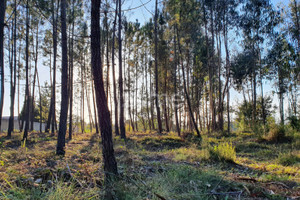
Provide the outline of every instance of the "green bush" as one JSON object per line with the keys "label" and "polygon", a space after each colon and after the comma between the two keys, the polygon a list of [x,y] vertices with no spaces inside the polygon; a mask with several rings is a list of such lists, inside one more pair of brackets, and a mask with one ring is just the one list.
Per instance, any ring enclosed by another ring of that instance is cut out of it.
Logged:
{"label": "green bush", "polygon": [[290,152],[291,153],[284,154],[280,154],[278,158],[278,162],[283,165],[286,166],[290,166],[295,164],[300,163],[300,156],[294,153]]}
{"label": "green bush", "polygon": [[268,134],[266,139],[269,141],[276,142],[280,142],[286,139],[285,133],[285,129],[283,125],[274,125],[270,130]]}
{"label": "green bush", "polygon": [[292,128],[297,131],[300,131],[300,119],[298,118],[296,117],[298,116],[290,116],[292,117],[288,117],[288,119]]}
{"label": "green bush", "polygon": [[228,143],[224,142],[226,143],[221,143],[217,145],[212,148],[211,147],[209,151],[210,153],[210,157],[214,160],[230,162],[234,162],[236,158],[236,154],[235,147],[231,144],[233,143]]}

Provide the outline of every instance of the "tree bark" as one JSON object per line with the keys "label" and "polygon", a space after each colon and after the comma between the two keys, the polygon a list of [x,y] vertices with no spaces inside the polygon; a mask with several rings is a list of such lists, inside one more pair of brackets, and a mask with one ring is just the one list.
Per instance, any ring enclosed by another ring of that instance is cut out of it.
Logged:
{"label": "tree bark", "polygon": [[4,36],[4,28],[5,24],[4,23],[6,7],[6,0],[1,0],[0,5],[0,69],[1,85],[0,102],[0,132],[1,130],[2,120],[2,116],[4,100],[4,50],[3,46]]}
{"label": "tree bark", "polygon": [[116,83],[115,60],[115,40],[116,22],[117,18],[118,2],[120,1],[116,1],[115,18],[114,16],[113,29],[112,46],[112,69],[113,81],[113,85],[114,103],[115,118],[114,121],[115,133],[117,136],[121,133],[119,133],[118,112],[118,104],[117,87]]}
{"label": "tree bark", "polygon": [[67,126],[68,108],[68,58],[67,37],[66,16],[66,8],[67,4],[66,0],[62,0],[61,3],[61,18],[62,50],[62,61],[61,82],[61,106],[60,119],[58,135],[57,140],[57,145],[56,154],[59,155],[64,155],[65,153],[64,146],[65,148],[65,138]]}
{"label": "tree bark", "polygon": [[101,50],[100,21],[100,8],[101,0],[92,0],[91,13],[91,60],[93,77],[96,95],[96,99],[98,111],[98,117],[101,131],[102,143],[102,151],[104,164],[105,178],[106,180],[110,180],[113,176],[118,174],[117,168],[117,164],[115,159],[113,146],[112,135],[112,130],[109,111],[108,107],[105,93],[104,88],[102,66],[100,51]]}
{"label": "tree bark", "polygon": [[159,95],[158,88],[158,35],[157,31],[158,27],[157,23],[158,19],[158,1],[156,0],[155,3],[155,15],[154,19],[155,27],[154,31],[155,37],[155,99],[157,115],[158,128],[158,132],[161,133],[162,133],[163,129],[162,130],[162,125],[160,113],[160,109],[158,95]]}
{"label": "tree bark", "polygon": [[74,39],[74,28],[75,26],[74,11],[75,8],[74,3],[72,0],[72,26],[70,42],[70,70],[69,68],[70,73],[69,75],[70,79],[69,84],[69,96],[70,106],[69,123],[69,140],[72,140],[73,128],[73,70],[74,66],[73,61],[73,57]]}
{"label": "tree bark", "polygon": [[25,58],[26,62],[25,66],[26,72],[26,81],[25,102],[26,108],[25,117],[26,115],[25,120],[26,120],[24,132],[23,136],[23,140],[27,140],[28,134],[29,125],[30,115],[30,101],[29,82],[29,7],[28,2],[27,0],[26,9],[26,39]]}
{"label": "tree bark", "polygon": [[120,124],[120,132],[121,138],[125,139],[126,137],[124,119],[124,106],[123,89],[123,74],[122,69],[123,71],[122,60],[122,45],[121,32],[122,26],[121,9],[121,0],[119,0],[119,28],[118,32],[119,48],[119,82],[120,100]]}
{"label": "tree bark", "polygon": [[175,95],[174,101],[175,119],[176,123],[176,127],[178,136],[180,136],[180,132],[181,132],[179,124],[178,115],[178,110],[177,93],[177,72],[178,60],[177,56],[176,39],[176,29],[174,26],[174,67],[175,65],[174,74],[174,97]]}
{"label": "tree bark", "polygon": [[98,134],[99,133],[99,129],[97,117],[97,111],[95,99],[95,92],[94,85],[92,82],[91,86],[92,84],[92,89],[93,101],[94,111],[95,117],[94,115],[95,119],[95,123],[96,133]]}
{"label": "tree bark", "polygon": [[[164,83],[164,114],[165,120],[166,132],[169,132],[170,131],[169,127],[168,116],[167,109],[168,111],[167,106],[167,69],[165,69],[164,80],[165,78]],[[166,64],[165,65],[166,67]]]}
{"label": "tree bark", "polygon": [[211,129],[213,132],[216,128],[216,116],[215,107],[214,88],[214,84],[213,86],[214,78],[214,27],[213,8],[213,3],[212,3],[210,12],[211,18],[210,16],[211,22],[211,26],[212,42],[211,46],[212,50],[210,53],[210,57],[209,74],[209,93],[210,105],[211,123]]}
{"label": "tree bark", "polygon": [[17,61],[16,56],[17,56],[16,51],[16,45],[17,37],[16,39],[17,21],[17,7],[16,0],[14,2],[15,6],[14,7],[14,17],[13,36],[13,53],[14,61],[13,70],[11,67],[11,101],[10,114],[8,130],[8,136],[10,139],[11,135],[11,134],[14,130],[14,115],[15,101],[15,97],[16,79],[16,72],[17,74],[16,65]]}
{"label": "tree bark", "polygon": [[149,104],[149,100],[148,85],[148,67],[147,69],[148,63],[146,59],[145,71],[146,77],[146,99],[147,113],[149,128],[151,132],[152,128],[152,125],[150,117]]}
{"label": "tree bark", "polygon": [[[197,124],[195,120],[191,106],[191,104],[189,96],[187,89],[185,74],[184,66],[183,63],[182,58],[179,57],[182,70],[183,81],[184,91],[186,99],[188,106],[189,113],[195,130],[196,130],[197,135],[201,140],[201,135],[199,130],[197,126]],[[181,45],[180,45],[178,29],[177,30],[177,40],[179,52],[180,55],[182,55]]]}
{"label": "tree bark", "polygon": [[55,122],[56,116],[55,118],[56,91],[56,66],[57,48],[57,19],[58,15],[55,16],[55,0],[52,0],[52,25],[53,49],[53,81],[52,85],[50,106],[46,128],[45,132],[49,132],[50,126],[51,124],[51,131],[54,136],[55,128]]}
{"label": "tree bark", "polygon": [[30,130],[32,131],[34,128],[34,106],[35,90],[35,86],[37,74],[37,69],[38,71],[37,67],[38,59],[38,50],[39,40],[38,42],[39,38],[38,39],[39,31],[39,26],[37,25],[36,41],[34,42],[36,42],[35,47],[36,48],[35,51],[35,60],[34,58],[35,66],[34,74],[33,87],[31,103],[31,113],[32,111],[31,120],[31,125]]}

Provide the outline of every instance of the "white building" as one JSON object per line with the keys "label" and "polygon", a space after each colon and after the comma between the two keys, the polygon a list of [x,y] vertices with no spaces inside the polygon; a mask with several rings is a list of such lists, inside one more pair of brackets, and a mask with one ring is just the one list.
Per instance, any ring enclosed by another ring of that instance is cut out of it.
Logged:
{"label": "white building", "polygon": [[[2,124],[1,122],[1,133],[2,131],[6,131],[8,130],[9,120],[9,116],[3,116],[1,120]],[[20,130],[19,121],[17,116],[15,116],[14,119],[14,129],[16,130]],[[38,122],[34,122],[33,125],[33,130],[40,131],[40,123]],[[45,128],[46,124],[44,123],[42,123],[42,131],[45,131]],[[25,127],[25,124],[24,125]]]}

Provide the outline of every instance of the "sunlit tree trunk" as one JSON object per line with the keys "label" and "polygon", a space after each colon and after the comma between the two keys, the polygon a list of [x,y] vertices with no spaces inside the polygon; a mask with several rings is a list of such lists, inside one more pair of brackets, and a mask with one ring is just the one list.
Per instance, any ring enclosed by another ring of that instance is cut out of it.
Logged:
{"label": "sunlit tree trunk", "polygon": [[70,60],[69,67],[70,65],[69,74],[69,100],[70,104],[69,121],[69,140],[73,139],[72,138],[73,130],[73,70],[74,66],[73,61],[73,56],[74,40],[74,36],[75,20],[74,9],[75,6],[73,0],[72,2],[72,25],[70,43],[70,49],[69,54],[70,54],[69,58]]}
{"label": "sunlit tree trunk", "polygon": [[1,0],[0,5],[0,74],[1,82],[0,105],[0,132],[1,130],[2,116],[4,100],[4,50],[3,46],[4,38],[4,23],[6,7],[6,0]]}
{"label": "sunlit tree trunk", "polygon": [[62,53],[62,61],[61,82],[61,101],[60,118],[58,135],[57,140],[57,145],[56,154],[59,155],[64,155],[65,153],[64,149],[65,145],[65,138],[67,126],[68,108],[68,58],[67,37],[66,16],[66,8],[67,4],[66,0],[62,0],[61,3],[61,21]]}
{"label": "sunlit tree trunk", "polygon": [[92,84],[92,89],[93,101],[94,113],[95,117],[94,115],[95,120],[94,118],[95,123],[96,133],[99,133],[99,129],[97,115],[97,109],[96,104],[95,100],[96,102],[95,97],[95,92],[94,85],[92,82],[91,86]]}
{"label": "sunlit tree trunk", "polygon": [[119,1],[116,1],[116,6],[114,20],[113,25],[113,29],[112,46],[112,67],[113,83],[113,87],[114,105],[114,111],[115,113],[114,118],[115,116],[114,123],[115,133],[118,137],[119,133],[119,129],[118,116],[118,104],[117,87],[116,83],[115,60],[115,35],[117,19],[117,15],[118,5]]}
{"label": "sunlit tree trunk", "polygon": [[[194,128],[196,131],[198,137],[201,138],[201,135],[196,123],[191,106],[190,98],[187,90],[186,80],[185,76],[185,72],[183,63],[182,58],[179,57],[180,63],[182,69],[183,83],[184,91],[186,99],[188,106],[189,113],[193,124]],[[182,55],[181,45],[179,41],[179,37],[178,28],[177,31],[177,40],[179,52],[180,55]]]}
{"label": "sunlit tree trunk", "polygon": [[155,27],[154,31],[155,39],[155,101],[157,114],[158,130],[159,133],[162,133],[162,126],[160,112],[159,100],[158,95],[159,95],[158,88],[159,88],[158,83],[158,35],[157,31],[158,27],[157,28],[158,18],[158,0],[156,0],[155,3],[155,14],[154,19]]}
{"label": "sunlit tree trunk", "polygon": [[17,67],[17,44],[16,46],[17,40],[17,32],[16,34],[17,28],[17,5],[16,0],[14,2],[14,17],[13,36],[13,59],[14,57],[13,65],[13,69],[11,69],[11,101],[10,114],[8,130],[8,137],[11,137],[11,132],[15,131],[14,130],[14,118],[15,100],[16,81]]}
{"label": "sunlit tree trunk", "polygon": [[178,60],[177,55],[176,38],[176,31],[174,27],[175,32],[174,30],[174,67],[175,65],[174,70],[174,105],[175,115],[176,127],[178,136],[180,136],[180,129],[178,117],[178,106],[177,89],[177,72]]}
{"label": "sunlit tree trunk", "polygon": [[115,159],[113,146],[111,120],[106,98],[104,88],[103,78],[102,65],[100,51],[101,46],[100,33],[100,8],[101,0],[92,0],[91,15],[91,58],[93,78],[95,86],[96,98],[97,106],[99,123],[101,131],[102,143],[102,151],[103,157],[104,169],[106,180],[110,180],[113,176],[118,174],[117,167],[116,159]]}
{"label": "sunlit tree trunk", "polygon": [[29,126],[30,114],[30,101],[29,82],[29,5],[27,0],[26,9],[26,37],[25,58],[26,62],[25,66],[26,72],[26,76],[25,97],[25,101],[24,105],[26,105],[25,120],[26,120],[25,125],[24,133],[23,136],[23,140],[27,140]]}
{"label": "sunlit tree trunk", "polygon": [[36,40],[35,43],[36,41],[35,48],[35,57],[34,61],[35,65],[33,85],[32,97],[31,102],[31,113],[32,111],[31,120],[31,125],[30,130],[33,130],[34,128],[34,111],[35,105],[34,107],[35,91],[35,86],[37,75],[37,71],[38,71],[37,67],[38,59],[38,54],[39,40],[38,35],[39,37],[39,24],[37,24]]}
{"label": "sunlit tree trunk", "polygon": [[120,94],[119,92],[120,98],[120,119],[119,117],[120,123],[120,132],[121,138],[125,139],[126,137],[125,131],[124,116],[124,107],[123,88],[123,74],[122,55],[122,44],[121,31],[122,27],[121,8],[121,4],[122,4],[121,0],[119,0],[119,21],[118,39],[119,41],[119,88]]}

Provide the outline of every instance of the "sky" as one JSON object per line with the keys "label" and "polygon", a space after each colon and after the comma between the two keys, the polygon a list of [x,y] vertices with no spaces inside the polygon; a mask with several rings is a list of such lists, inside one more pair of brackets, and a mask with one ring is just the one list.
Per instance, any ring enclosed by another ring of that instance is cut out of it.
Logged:
{"label": "sky", "polygon": [[[155,0],[125,0],[122,6],[124,13],[129,21],[136,21],[136,19],[143,25],[148,19],[152,17],[152,13],[154,13],[155,5]],[[9,70],[6,62],[5,75],[5,80],[6,80],[5,84],[4,105],[3,116],[9,116],[10,114],[9,110],[10,104],[10,99]],[[41,84],[42,86],[46,80],[49,84],[49,67],[43,65],[44,58],[42,57],[40,52],[38,67]],[[235,105],[242,100],[242,95],[238,92],[231,88],[230,94],[231,102],[231,106]],[[266,95],[273,95],[272,90],[274,92],[273,83],[269,81],[264,81],[264,91]],[[281,4],[287,6],[290,0],[271,0],[271,3],[276,6],[276,5]],[[20,94],[20,109],[22,108],[24,100],[24,88],[20,88],[21,93]],[[57,95],[58,99],[57,104],[57,109],[61,108],[59,102],[60,96],[60,89],[58,86]],[[57,75],[57,85],[60,85],[60,73],[58,70]],[[278,99],[276,94],[273,103],[278,105]],[[78,107],[75,106],[74,110],[74,114],[78,114]],[[234,42],[230,48],[236,48],[237,46]],[[15,116],[17,116],[17,107],[16,105],[15,110]],[[25,81],[21,81],[21,85],[25,85]],[[57,64],[60,65],[60,59],[58,59]],[[260,94],[260,90],[259,87],[257,93]],[[17,103],[17,94],[15,102]],[[57,47],[60,49],[60,46]],[[37,88],[36,93],[37,95]]]}

